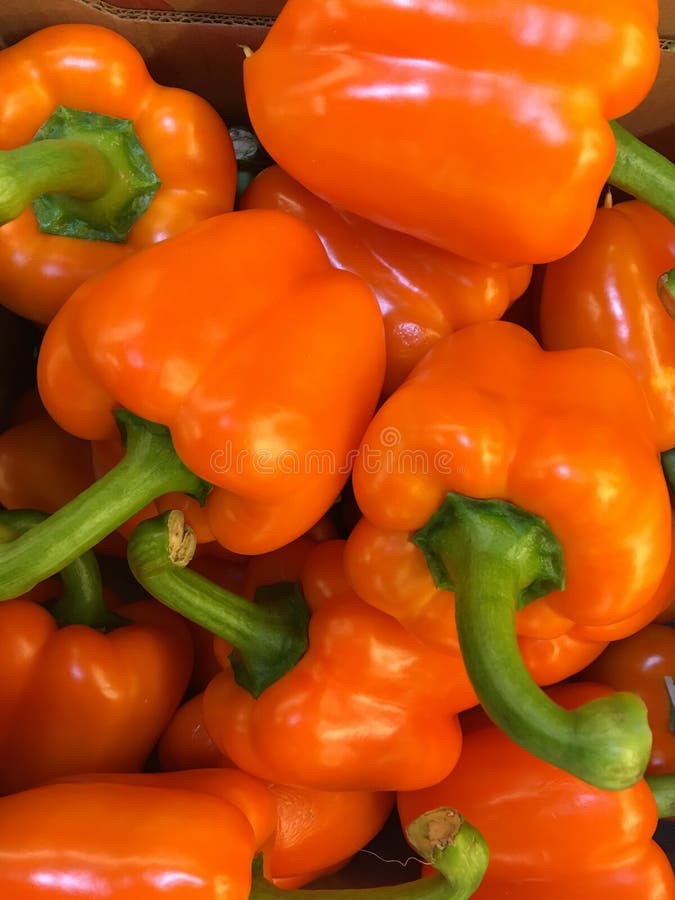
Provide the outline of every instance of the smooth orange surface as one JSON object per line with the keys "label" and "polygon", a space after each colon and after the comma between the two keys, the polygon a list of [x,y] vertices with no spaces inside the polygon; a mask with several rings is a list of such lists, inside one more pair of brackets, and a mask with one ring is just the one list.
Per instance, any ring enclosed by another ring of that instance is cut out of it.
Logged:
{"label": "smooth orange surface", "polygon": [[546,348],[597,347],[619,355],[633,368],[645,392],[656,423],[658,449],[664,452],[675,445],[675,322],[667,312],[657,294],[657,277],[675,266],[675,225],[645,203],[633,200],[598,210],[589,232],[576,251],[546,267],[540,303],[540,330],[542,342]]}
{"label": "smooth orange surface", "polygon": [[244,770],[270,781],[323,790],[394,790],[434,783],[450,770],[460,750],[461,736],[456,714],[462,707],[461,686],[446,655],[426,645],[392,618],[371,607],[349,590],[333,592],[335,558],[332,551],[340,542],[319,543],[305,561],[305,571],[312,572],[310,596],[316,590],[317,566],[309,563],[314,553],[327,564],[327,575],[312,607],[308,650],[292,669],[255,698],[236,684],[227,658],[220,658],[225,669],[209,683],[204,695],[203,714],[205,727],[218,749]]}
{"label": "smooth orange surface", "polygon": [[543,262],[563,256],[581,241],[593,218],[597,200],[614,162],[615,142],[607,121],[633,110],[654,83],[659,57],[657,0],[537,0],[524,4],[518,0],[458,0],[452,3],[379,0],[288,0],[263,43],[243,64],[247,108],[256,133],[275,162],[314,193],[342,209],[472,259],[515,264]]}
{"label": "smooth orange surface", "polygon": [[[327,791],[280,784],[266,783],[276,805],[277,827],[270,845],[266,850],[264,864],[267,877],[275,883],[285,887],[302,885],[327,872],[346,864],[350,857],[378,833],[393,807],[394,794],[385,792],[359,791]],[[202,714],[202,696],[198,695],[179,708],[160,740],[158,753],[163,770],[174,770],[233,765],[218,750],[205,729]]]}
{"label": "smooth orange surface", "polygon": [[80,624],[59,628],[51,615],[40,605],[24,600],[10,600],[0,604],[0,732],[5,736],[0,747],[0,793],[7,793],[27,788],[54,777],[86,772],[116,771],[137,772],[144,766],[153,747],[183,697],[191,673],[192,646],[187,629],[178,616],[154,601],[139,601],[121,606],[120,612],[130,623],[105,634]]}
{"label": "smooth orange surface", "polygon": [[264,788],[242,774],[218,770],[212,773],[181,773],[138,777],[99,776],[99,781],[51,784],[0,799],[0,889],[4,896],[19,900],[81,896],[89,898],[112,897],[127,900],[213,898],[222,896],[232,900],[248,900],[253,857],[267,841],[275,825],[274,806]]}
{"label": "smooth orange surface", "polygon": [[[363,599],[400,618],[423,637],[437,628],[436,642],[456,642],[452,594],[435,590],[420,549],[409,544],[409,534],[427,522],[449,490],[477,498],[501,498],[544,518],[562,546],[567,586],[535,601],[516,614],[517,633],[523,637],[548,638],[565,635],[597,642],[626,636],[637,621],[632,618],[651,603],[668,564],[671,546],[671,512],[668,492],[655,442],[654,424],[641,387],[629,366],[616,356],[593,348],[548,353],[521,327],[501,321],[470,326],[441,340],[377,413],[366,432],[353,474],[354,493],[368,523],[369,534],[351,558],[349,538],[346,559],[347,574]],[[365,576],[358,568],[372,550],[374,560]],[[629,628],[622,635],[619,622]]]}
{"label": "smooth orange surface", "polygon": [[333,503],[349,475],[353,456],[380,394],[384,370],[384,340],[381,314],[372,293],[356,275],[332,268],[318,237],[303,222],[277,211],[247,210],[214,217],[171,239],[149,247],[76,290],[47,329],[38,361],[38,384],[46,408],[61,426],[82,438],[110,439],[117,431],[111,410],[118,405],[170,428],[176,451],[188,468],[217,487],[207,498],[208,525],[218,541],[234,552],[257,554],[282,546],[311,528]]}
{"label": "smooth orange surface", "polygon": [[72,292],[85,280],[140,249],[179,233],[204,218],[232,210],[236,185],[236,160],[227,128],[215,110],[198,95],[176,88],[163,87],[152,80],[139,52],[123,36],[99,26],[62,24],[39,30],[0,53],[0,82],[3,86],[3,102],[0,111],[0,149],[12,149],[30,141],[58,105],[130,120],[162,184],[147,210],[132,228],[126,243],[80,240],[39,232],[32,210],[27,208],[16,220],[0,227],[0,294],[4,306],[45,325]]}
{"label": "smooth orange surface", "polygon": [[49,513],[54,512],[90,485],[94,479],[90,444],[64,431],[43,411],[24,421],[12,425],[0,434],[0,504],[8,509],[35,509]]}
{"label": "smooth orange surface", "polygon": [[[594,787],[526,752],[492,724],[465,735],[463,750],[455,769],[443,782],[426,790],[398,794],[399,812],[404,825],[426,810],[443,804],[455,807],[482,832],[490,848],[490,859],[485,878],[473,896],[479,900],[502,900],[525,897],[529,900],[589,900],[605,896],[631,900],[671,900],[675,895],[675,878],[667,856],[652,839],[657,823],[656,804],[645,780],[621,791],[605,791]],[[550,693],[557,703],[570,709],[607,692],[606,688],[588,684],[573,684],[553,688]]]}
{"label": "smooth orange surface", "polygon": [[292,214],[308,223],[320,237],[334,266],[357,273],[374,291],[383,317],[387,352],[387,364],[383,392],[386,396],[395,389],[436,341],[445,334],[475,322],[500,318],[512,302],[525,291],[531,276],[532,266],[509,268],[503,265],[477,263],[335,208],[314,195],[278,167],[272,165],[254,179],[240,199],[239,208],[273,208]]}

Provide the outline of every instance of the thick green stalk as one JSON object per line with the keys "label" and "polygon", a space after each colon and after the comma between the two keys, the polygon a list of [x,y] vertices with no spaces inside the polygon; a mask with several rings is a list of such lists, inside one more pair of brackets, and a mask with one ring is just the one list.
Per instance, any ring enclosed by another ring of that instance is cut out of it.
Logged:
{"label": "thick green stalk", "polygon": [[[79,624],[101,631],[107,632],[123,624],[124,620],[109,610],[104,602],[101,575],[97,560],[92,551],[87,551],[64,568],[59,574],[63,585],[63,591],[59,599],[49,604],[49,609],[60,626]],[[4,519],[0,543],[12,541],[32,528],[48,519],[48,514],[39,511],[22,509],[3,512]]]}
{"label": "thick green stalk", "polygon": [[564,586],[562,550],[544,520],[502,500],[475,500],[451,492],[435,515],[412,538],[423,551],[438,586],[455,591],[457,630],[466,668],[480,702],[492,720],[517,743],[535,755],[599,788],[618,791],[637,782],[644,773],[652,746],[645,705],[637,695],[622,692],[598,699],[570,711],[557,706],[535,683],[524,664],[518,645],[515,626],[515,611],[550,591]]}
{"label": "thick green stalk", "polygon": [[608,179],[610,184],[649,204],[668,218],[671,222],[675,222],[675,164],[632,135],[615,121],[610,122],[616,141],[616,156],[613,168]]}
{"label": "thick green stalk", "polygon": [[675,774],[671,773],[647,775],[645,778],[654,796],[656,802],[659,818],[671,818],[675,817]]}
{"label": "thick green stalk", "polygon": [[59,106],[28,145],[0,152],[0,225],[13,220],[31,204],[41,231],[81,239],[125,242],[132,226],[147,208],[160,184],[148,157],[138,140],[131,121]]}
{"label": "thick green stalk", "polygon": [[[119,410],[115,415],[126,436],[126,453],[122,460],[104,476],[59,510],[8,544],[0,546],[0,600],[19,596],[50,576],[61,571],[150,502],[163,494],[174,491],[184,492],[203,499],[209,486],[189,471],[176,455],[168,430],[162,426],[148,422],[125,410]],[[0,511],[0,528],[7,525],[12,528],[11,511]]]}
{"label": "thick green stalk", "polygon": [[435,875],[399,885],[361,889],[325,890],[318,889],[298,890],[280,889],[266,881],[258,873],[254,874],[249,900],[467,900],[474,894],[483,878],[488,864],[489,852],[483,836],[453,809],[445,807],[425,813],[408,825],[407,836],[411,844],[424,859],[438,870]]}
{"label": "thick green stalk", "polygon": [[306,650],[309,613],[299,588],[293,584],[274,585],[257,591],[254,604],[213,583],[193,570],[186,568],[194,552],[195,540],[181,513],[175,510],[158,517],[144,521],[134,530],[128,545],[128,560],[133,575],[151,595],[177,612],[233,645],[235,652],[231,660],[237,682],[255,697],[289,671]]}

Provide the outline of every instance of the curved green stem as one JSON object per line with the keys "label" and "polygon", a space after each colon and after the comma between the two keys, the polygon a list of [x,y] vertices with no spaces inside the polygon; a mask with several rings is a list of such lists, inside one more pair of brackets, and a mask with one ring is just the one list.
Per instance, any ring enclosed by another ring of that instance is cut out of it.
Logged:
{"label": "curved green stem", "polygon": [[54,139],[26,145],[16,149],[0,151],[0,226],[16,218],[37,198],[43,194],[64,193],[86,200],[97,199],[108,190],[115,176],[110,163],[106,156],[94,146],[80,141],[64,139]]}
{"label": "curved green stem", "polygon": [[671,818],[675,817],[675,774],[671,773],[647,775],[645,779],[650,788],[655,799],[659,818]]}
{"label": "curved green stem", "polygon": [[661,275],[657,280],[657,294],[665,310],[671,318],[675,318],[675,269],[671,269]]}
{"label": "curved green stem", "polygon": [[128,545],[128,562],[134,576],[153,597],[234,646],[235,650],[231,662],[237,682],[255,697],[290,670],[307,649],[308,609],[298,587],[292,584],[275,585],[258,590],[254,604],[217,585],[186,567],[193,555],[195,546],[194,536],[179,511],[174,510],[156,518],[144,521],[134,530]]}
{"label": "curved green stem", "polygon": [[160,184],[150,161],[137,138],[131,121],[59,106],[28,145],[0,152],[0,226],[13,220],[31,204],[41,231],[81,239],[125,242],[132,226],[147,208]]}
{"label": "curved green stem", "polygon": [[632,135],[614,120],[610,124],[616,140],[616,158],[608,182],[650,205],[667,217],[671,222],[675,222],[675,164]]}
{"label": "curved green stem", "polygon": [[[61,598],[49,605],[50,611],[60,626],[79,624],[101,631],[110,631],[124,623],[123,619],[110,611],[104,603],[100,570],[93,551],[88,551],[62,569],[59,574],[63,584],[63,592]],[[12,510],[3,512],[3,532],[0,540],[4,543],[13,540],[48,519],[48,514],[34,510]]]}
{"label": "curved green stem", "polygon": [[[118,410],[115,415],[126,437],[126,453],[122,460],[105,475],[66,505],[7,545],[0,546],[0,600],[19,596],[50,576],[58,573],[150,502],[163,494],[174,491],[189,493],[201,500],[209,488],[203,481],[188,470],[176,455],[168,430],[164,427],[144,420],[125,410]],[[10,511],[0,511],[0,528],[7,523],[12,527]]]}
{"label": "curved green stem", "polygon": [[480,885],[488,865],[489,852],[483,836],[454,809],[445,807],[427,812],[410,823],[407,830],[407,837],[412,846],[431,865],[438,869],[436,874],[407,883],[385,887],[335,890],[308,889],[294,890],[280,889],[265,881],[259,873],[255,871],[249,900],[466,900],[472,896]]}
{"label": "curved green stem", "polygon": [[516,636],[515,613],[521,607],[556,588],[564,587],[562,550],[544,520],[502,500],[475,500],[451,492],[435,515],[411,538],[423,551],[438,586],[455,590],[457,631],[466,668],[479,699],[491,719],[517,743],[535,755],[593,785],[608,790],[620,790],[637,782],[644,773],[652,746],[645,705],[637,695],[622,692],[598,699],[570,711],[557,706],[535,683],[522,660]]}

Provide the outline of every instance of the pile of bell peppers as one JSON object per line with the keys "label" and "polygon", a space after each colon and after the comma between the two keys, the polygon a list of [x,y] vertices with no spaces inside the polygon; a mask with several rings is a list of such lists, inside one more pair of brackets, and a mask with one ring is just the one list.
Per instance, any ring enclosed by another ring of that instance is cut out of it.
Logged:
{"label": "pile of bell peppers", "polygon": [[[350,863],[392,829],[411,846],[418,869],[388,887],[341,887],[348,900],[463,900],[478,898],[675,900],[674,868],[654,837],[658,820],[675,818],[675,320],[675,165],[625,131],[617,119],[635,108],[654,84],[659,56],[656,0],[513,0],[432,4],[418,0],[288,0],[258,50],[241,49],[250,132],[272,163],[250,179],[230,128],[201,96],[154,82],[138,49],[106,27],[62,24],[39,30],[0,52],[0,299],[10,348],[29,346],[30,370],[3,392],[0,447],[0,895],[15,898],[217,898],[271,900],[328,900],[331,884],[350,884]],[[518,299],[528,303],[529,319],[518,325]]]}

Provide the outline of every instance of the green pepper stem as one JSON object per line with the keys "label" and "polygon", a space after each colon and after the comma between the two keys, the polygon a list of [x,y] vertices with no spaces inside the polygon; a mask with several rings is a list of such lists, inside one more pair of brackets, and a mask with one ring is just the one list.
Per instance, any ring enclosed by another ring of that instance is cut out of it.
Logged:
{"label": "green pepper stem", "polygon": [[645,776],[645,779],[650,788],[655,799],[659,818],[671,818],[675,817],[675,774],[671,773],[659,773]]}
{"label": "green pepper stem", "polygon": [[[175,491],[189,493],[203,500],[207,487],[204,482],[188,470],[176,455],[168,430],[162,426],[148,422],[125,410],[117,410],[115,415],[126,438],[126,453],[122,460],[104,476],[67,504],[9,544],[0,546],[0,600],[20,596],[40,582],[62,570],[122,524],[131,516],[162,494]],[[6,523],[12,528],[11,511],[0,510],[0,527]]]}
{"label": "green pepper stem", "polygon": [[0,152],[0,226],[13,220],[31,204],[41,231],[72,238],[125,242],[132,226],[147,208],[160,184],[150,161],[136,135],[131,121],[59,106],[28,145]]}
{"label": "green pepper stem", "polygon": [[[63,592],[60,598],[49,605],[49,610],[60,626],[79,624],[101,631],[107,632],[123,624],[124,620],[109,610],[104,601],[100,569],[94,553],[89,550],[62,569],[59,574],[63,584]],[[2,535],[0,539],[2,543],[11,541],[48,519],[48,514],[35,510],[18,509],[3,511]]]}
{"label": "green pepper stem", "polygon": [[276,585],[257,591],[254,604],[214,583],[187,567],[194,551],[194,536],[179,511],[173,510],[158,517],[144,521],[134,530],[128,545],[128,562],[134,577],[156,599],[231,644],[236,651],[231,660],[237,682],[255,697],[289,671],[306,650],[308,613],[304,598],[295,584]]}
{"label": "green pepper stem", "polygon": [[474,894],[483,878],[488,864],[489,853],[486,842],[480,833],[453,809],[445,807],[425,813],[408,825],[407,836],[410,843],[437,871],[433,876],[402,884],[384,887],[333,890],[311,889],[290,890],[278,888],[266,881],[258,873],[254,874],[249,900],[466,900]]}
{"label": "green pepper stem", "polygon": [[562,549],[543,519],[502,500],[476,500],[449,492],[437,513],[412,538],[422,549],[438,585],[455,591],[457,630],[465,665],[479,700],[494,723],[522,747],[538,757],[600,788],[620,791],[641,779],[650,756],[651,738],[645,704],[636,694],[620,693],[597,699],[573,710],[562,709],[537,686],[525,666],[516,640],[515,611],[555,588],[564,587]]}
{"label": "green pepper stem", "polygon": [[675,164],[632,135],[616,121],[609,122],[616,141],[616,155],[614,165],[608,179],[609,183],[647,203],[668,218],[671,222],[675,222]]}
{"label": "green pepper stem", "polygon": [[67,139],[54,139],[32,143],[16,149],[0,151],[0,225],[4,225],[18,217],[38,196],[49,193],[65,193],[86,200],[92,200],[105,194],[115,177],[111,164],[103,152],[91,144]]}
{"label": "green pepper stem", "polygon": [[662,305],[671,318],[675,318],[675,269],[671,269],[660,275],[657,281],[657,294]]}

